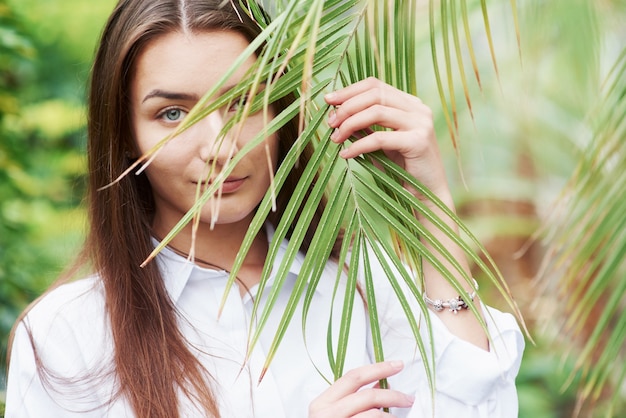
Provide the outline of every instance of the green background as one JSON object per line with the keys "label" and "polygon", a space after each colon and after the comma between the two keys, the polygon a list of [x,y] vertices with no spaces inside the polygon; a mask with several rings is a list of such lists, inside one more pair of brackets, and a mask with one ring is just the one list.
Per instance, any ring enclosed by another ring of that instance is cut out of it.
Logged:
{"label": "green background", "polygon": [[[576,378],[571,386],[563,387],[573,366],[562,357],[572,342],[558,340],[558,330],[551,329],[549,307],[556,300],[537,300],[535,277],[545,253],[542,243],[530,239],[550,215],[550,208],[571,175],[583,147],[590,137],[587,115],[599,99],[601,82],[625,42],[626,7],[623,1],[550,0],[518,2],[522,41],[521,58],[511,26],[509,1],[489,2],[500,77],[494,73],[485,42],[476,34],[477,51],[483,78],[482,92],[471,82],[474,120],[463,106],[458,116],[461,128],[460,156],[452,147],[441,112],[437,111],[438,98],[430,68],[430,51],[427,39],[418,55],[424,62],[424,76],[419,96],[435,110],[438,133],[460,216],[482,240],[498,262],[526,318],[536,345],[529,343],[518,381],[521,417],[570,417],[575,404]],[[0,358],[5,359],[8,334],[18,314],[60,274],[80,246],[85,222],[82,204],[85,176],[85,87],[97,37],[115,1],[37,0],[0,0]],[[0,417],[3,413],[4,361],[0,367]],[[583,408],[587,416],[602,416],[603,406]],[[488,303],[498,306],[498,301],[487,298]]]}

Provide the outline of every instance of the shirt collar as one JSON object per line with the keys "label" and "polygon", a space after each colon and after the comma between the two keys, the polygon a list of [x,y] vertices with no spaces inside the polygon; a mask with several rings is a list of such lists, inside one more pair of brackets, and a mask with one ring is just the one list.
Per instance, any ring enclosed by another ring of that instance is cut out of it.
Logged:
{"label": "shirt collar", "polygon": [[[167,247],[164,247],[159,253],[155,259],[158,265],[162,275],[166,289],[172,301],[177,302],[189,280],[194,275],[199,274],[208,279],[224,279],[229,274],[225,271],[221,270],[213,270],[201,267],[182,256],[176,253]],[[289,272],[287,279],[295,280],[300,272],[304,259],[304,255],[299,251],[289,268]],[[274,265],[274,272],[278,269],[281,261],[287,252],[288,240],[283,239],[279,247],[277,256]],[[272,224],[266,223],[265,227],[268,240],[270,244],[275,232]],[[275,279],[275,275],[273,273],[268,280],[268,287],[272,285]],[[160,242],[153,238],[153,243],[156,247]]]}

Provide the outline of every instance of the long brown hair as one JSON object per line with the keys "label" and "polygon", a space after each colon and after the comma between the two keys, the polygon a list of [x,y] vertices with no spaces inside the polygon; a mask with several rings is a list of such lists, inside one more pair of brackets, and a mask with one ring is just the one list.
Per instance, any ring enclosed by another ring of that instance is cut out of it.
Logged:
{"label": "long brown hair", "polygon": [[[107,310],[115,348],[113,369],[119,388],[117,395],[127,398],[137,417],[170,418],[179,416],[177,393],[181,393],[191,399],[209,416],[220,416],[206,372],[189,347],[177,324],[176,310],[166,291],[161,275],[155,263],[150,263],[144,268],[139,267],[153,248],[151,240],[151,225],[154,206],[150,184],[144,175],[127,175],[113,186],[103,189],[128,168],[135,148],[132,136],[128,92],[135,60],[149,41],[172,31],[230,30],[239,32],[251,41],[260,33],[259,25],[237,4],[239,0],[121,0],[112,13],[105,27],[93,66],[88,104],[88,212],[90,227],[78,266],[91,265],[104,283]],[[278,211],[269,220],[275,223],[279,219],[311,152],[308,148],[277,198]],[[296,121],[291,121],[278,133],[280,162],[297,138]],[[324,205],[322,201],[302,248],[307,249]],[[286,97],[273,104],[277,110],[283,109],[292,98]]]}

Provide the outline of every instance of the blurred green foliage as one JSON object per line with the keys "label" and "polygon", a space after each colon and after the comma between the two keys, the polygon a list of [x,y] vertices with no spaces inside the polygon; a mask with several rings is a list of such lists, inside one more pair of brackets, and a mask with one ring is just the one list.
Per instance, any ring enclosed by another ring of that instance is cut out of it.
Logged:
{"label": "blurred green foliage", "polygon": [[[81,241],[84,216],[80,203],[84,192],[85,160],[84,107],[85,89],[94,47],[100,29],[114,1],[85,2],[63,1],[0,0],[0,359],[0,394],[4,386],[6,346],[10,330],[18,314],[56,278],[70,259]],[[4,408],[0,400],[0,417]]]}
{"label": "blurred green foliage", "polygon": [[[2,398],[6,345],[9,332],[18,314],[55,279],[80,245],[85,218],[81,204],[84,189],[85,163],[84,104],[86,84],[95,43],[102,26],[115,1],[37,0],[0,0],[0,360],[0,417],[4,416]],[[584,132],[585,105],[597,94],[602,61],[597,55],[594,9],[585,6],[589,1],[556,0],[523,2],[525,9],[521,15],[525,72],[521,72],[517,51],[498,51],[503,78],[501,86],[485,87],[483,100],[476,99],[476,120],[468,123],[464,144],[480,141],[484,146],[464,149],[464,164],[469,182],[482,183],[463,196],[465,188],[458,186],[456,192],[461,202],[483,198],[525,199],[546,202],[554,196],[546,192],[549,188],[558,189],[570,174],[578,148],[579,132]],[[564,389],[564,384],[573,366],[562,359],[568,343],[539,340],[536,346],[528,345],[518,381],[520,417],[563,418],[571,416],[576,400],[576,383]],[[519,228],[536,229],[536,222],[521,223],[508,218],[498,223],[498,219],[489,213],[485,218],[489,228],[474,221],[473,230],[488,230],[500,235],[519,233]],[[535,162],[533,170],[540,175],[524,181],[511,168],[520,155]],[[456,166],[456,157],[447,140],[442,140],[442,149]],[[614,15],[616,21],[626,13],[626,5]],[[501,14],[495,14],[492,22],[496,31]],[[604,24],[603,30],[619,31]],[[502,19],[501,26],[510,26],[510,22]],[[515,72],[521,74],[519,80],[512,79]],[[430,91],[426,88],[420,93],[427,97]],[[478,126],[473,132],[470,123]]]}

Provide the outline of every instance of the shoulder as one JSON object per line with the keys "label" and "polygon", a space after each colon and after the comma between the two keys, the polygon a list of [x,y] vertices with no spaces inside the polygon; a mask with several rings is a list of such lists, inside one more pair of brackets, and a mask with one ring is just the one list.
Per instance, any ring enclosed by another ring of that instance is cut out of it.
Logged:
{"label": "shoulder", "polygon": [[76,340],[78,344],[101,341],[106,329],[106,316],[104,292],[102,283],[98,276],[92,276],[87,278],[64,284],[57,287],[41,296],[31,307],[19,326],[25,328],[32,339],[34,344],[48,348],[55,345],[66,346]]}
{"label": "shoulder", "polygon": [[12,411],[21,416],[66,416],[77,408],[94,411],[108,400],[115,389],[109,379],[113,364],[113,349],[106,315],[102,283],[98,277],[91,277],[56,287],[46,293],[32,305],[26,316],[16,325],[12,342],[7,385],[7,411]]}
{"label": "shoulder", "polygon": [[92,315],[104,308],[104,291],[102,283],[98,276],[91,276],[87,278],[63,284],[49,291],[35,301],[25,318],[27,322],[32,323],[48,322],[53,321],[57,318]]}

